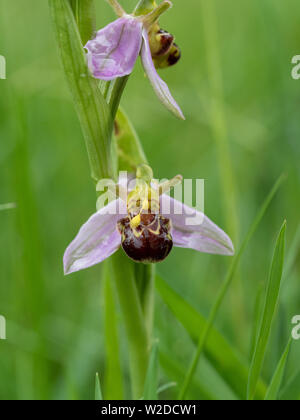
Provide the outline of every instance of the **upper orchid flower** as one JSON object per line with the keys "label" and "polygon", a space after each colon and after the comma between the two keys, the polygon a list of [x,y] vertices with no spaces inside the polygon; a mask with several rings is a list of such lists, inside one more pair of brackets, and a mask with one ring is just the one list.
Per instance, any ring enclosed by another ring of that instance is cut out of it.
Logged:
{"label": "upper orchid flower", "polygon": [[151,170],[144,166],[138,169],[135,187],[124,196],[122,181],[118,186],[119,198],[111,202],[96,213],[83,225],[77,236],[67,249],[64,256],[64,269],[66,274],[81,270],[102,262],[114,253],[122,246],[127,255],[135,261],[145,263],[155,263],[164,260],[170,252],[173,246],[192,249],[202,252],[214,254],[234,255],[234,248],[232,242],[226,233],[225,233],[203,214],[187,206],[165,194],[170,189],[183,179],[179,175],[172,180],[159,185],[151,183]]}
{"label": "upper orchid flower", "polygon": [[133,71],[133,68],[138,57],[140,55],[144,69],[156,94],[161,102],[174,114],[181,119],[185,119],[183,114],[180,108],[172,96],[167,85],[159,76],[154,65],[149,40],[149,33],[157,21],[160,15],[172,6],[171,2],[167,0],[164,1],[151,12],[147,15],[139,16],[130,15],[125,12],[116,0],[109,0],[119,18],[99,31],[97,33],[95,38],[87,42],[85,47],[87,50],[88,66],[94,77],[100,79],[108,81],[128,75]]}

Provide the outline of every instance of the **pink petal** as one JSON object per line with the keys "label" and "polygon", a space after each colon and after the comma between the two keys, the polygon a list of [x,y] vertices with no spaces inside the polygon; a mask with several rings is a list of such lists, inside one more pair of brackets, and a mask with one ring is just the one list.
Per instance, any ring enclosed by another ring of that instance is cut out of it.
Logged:
{"label": "pink petal", "polygon": [[174,199],[167,195],[162,195],[161,200],[161,213],[172,220],[173,227],[172,230],[173,241],[175,246],[185,248],[190,248],[205,253],[227,255],[234,255],[234,247],[231,240],[227,234],[202,213],[195,210]]}
{"label": "pink petal", "polygon": [[117,221],[121,219],[126,213],[126,205],[119,199],[112,202],[93,215],[81,228],[77,236],[69,246],[66,251],[64,257],[64,270],[66,275],[92,266],[101,262],[117,251],[121,244],[120,234],[117,230]]}
{"label": "pink petal", "polygon": [[172,96],[167,85],[160,77],[157,72],[153,62],[151,53],[147,31],[144,28],[143,33],[143,40],[141,53],[141,57],[144,69],[157,96],[164,106],[170,111],[177,117],[184,120],[185,118],[180,108]]}
{"label": "pink petal", "polygon": [[127,75],[131,73],[141,49],[142,37],[142,23],[132,16],[126,15],[110,24],[101,30],[97,32],[95,39],[88,41],[85,47],[88,51],[88,66],[94,77],[103,80],[110,80]]}

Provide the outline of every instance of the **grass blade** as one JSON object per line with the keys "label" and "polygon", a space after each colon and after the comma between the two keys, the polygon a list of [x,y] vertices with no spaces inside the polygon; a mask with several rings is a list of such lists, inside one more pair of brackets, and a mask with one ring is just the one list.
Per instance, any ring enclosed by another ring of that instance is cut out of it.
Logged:
{"label": "grass blade", "polygon": [[269,387],[266,395],[265,400],[267,400],[272,401],[277,400],[285,370],[288,357],[289,354],[292,341],[290,339],[282,356],[280,360]]}
{"label": "grass blade", "polygon": [[254,234],[274,197],[285,178],[283,174],[278,180],[274,186],[263,204],[254,221],[238,253],[234,258],[224,283],[214,304],[209,317],[207,325],[199,337],[198,346],[195,355],[189,368],[179,394],[179,399],[183,399],[187,391],[190,382],[195,372],[198,362],[206,344],[210,331],[215,320],[224,298],[231,284],[238,267],[241,258],[249,242]]}
{"label": "grass blade", "polygon": [[177,386],[177,383],[175,382],[170,382],[165,384],[164,384],[159,387],[157,393],[158,391],[158,394],[162,393],[172,388]]}
{"label": "grass blade", "polygon": [[[178,384],[181,381],[185,374],[186,368],[178,359],[174,359],[173,355],[168,354],[168,352],[160,350],[159,355],[160,360],[160,364],[166,375],[172,380]],[[208,389],[205,383],[200,382],[197,378],[193,378],[189,391],[189,395],[195,399],[200,400],[209,400],[207,401],[217,400],[217,396]]]}
{"label": "grass blade", "polygon": [[234,173],[234,167],[230,150],[230,142],[228,130],[225,106],[224,94],[225,94],[221,53],[219,38],[219,30],[217,20],[217,8],[215,0],[201,2],[201,11],[202,25],[204,37],[204,44],[206,52],[206,62],[208,74],[208,86],[211,100],[207,103],[207,118],[210,124],[213,139],[215,140],[217,152],[218,166],[220,173],[220,182],[223,195],[224,209],[226,220],[226,227],[235,241],[239,236],[239,230],[237,213],[237,196],[236,177]]}
{"label": "grass blade", "polygon": [[283,224],[278,237],[272,262],[270,275],[267,292],[264,308],[262,320],[254,354],[251,365],[249,376],[247,398],[250,400],[254,399],[257,384],[261,371],[265,357],[266,350],[270,335],[272,325],[278,301],[279,294],[283,270],[284,255],[285,249],[285,243],[286,221]]}
{"label": "grass blade", "polygon": [[144,392],[143,399],[146,400],[157,400],[158,398],[158,385],[159,377],[158,379],[159,371],[159,367],[158,348],[158,344],[156,341],[153,345],[149,361],[149,364],[145,382]]}
{"label": "grass blade", "polygon": [[[205,354],[208,359],[213,365],[218,372],[232,389],[240,398],[244,398],[246,394],[249,366],[221,334],[212,326],[205,350]],[[184,327],[194,342],[197,343],[199,332],[205,329],[207,325],[207,319],[186,301],[175,291],[170,287],[162,277],[156,275],[156,286],[159,293],[163,300],[178,320]],[[266,387],[261,381],[257,390],[258,397],[263,399],[266,392]]]}
{"label": "grass blade", "polygon": [[251,342],[249,357],[251,358],[255,350],[258,335],[261,319],[262,308],[263,304],[264,290],[262,283],[259,287],[257,294],[255,303],[254,316],[254,322],[252,331]]}
{"label": "grass blade", "polygon": [[103,399],[101,385],[99,375],[100,374],[96,373],[95,390],[95,400],[98,401],[102,401]]}

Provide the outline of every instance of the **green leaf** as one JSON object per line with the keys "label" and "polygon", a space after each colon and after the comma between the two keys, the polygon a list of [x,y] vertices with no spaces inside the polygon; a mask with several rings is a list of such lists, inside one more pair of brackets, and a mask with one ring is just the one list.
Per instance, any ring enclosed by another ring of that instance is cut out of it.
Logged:
{"label": "green leaf", "polygon": [[146,377],[143,398],[145,400],[156,400],[158,399],[158,395],[159,367],[158,348],[158,344],[159,343],[155,342],[152,347],[151,356],[150,354],[149,364]]}
{"label": "green leaf", "polygon": [[82,43],[84,45],[92,38],[96,29],[96,11],[95,4],[94,0],[70,0],[70,4],[73,11],[80,35],[81,35]]}
{"label": "green leaf", "polygon": [[112,280],[109,274],[107,261],[104,266],[104,295],[105,317],[105,333],[106,355],[106,367],[104,379],[104,383],[105,399],[110,400],[120,400],[124,399],[123,382],[120,357],[120,349],[118,335],[118,324],[116,312],[115,297],[112,288]]}
{"label": "green leaf", "polygon": [[138,136],[135,130],[128,117],[122,109],[119,109],[116,116],[115,129],[115,135],[116,147],[119,160],[119,166],[120,170],[135,173],[138,166],[142,164],[146,164],[148,163],[140,141]]}
{"label": "green leaf", "polygon": [[262,368],[271,331],[273,321],[278,301],[283,269],[285,247],[285,243],[286,221],[285,221],[281,229],[277,240],[274,254],[272,262],[271,269],[263,313],[261,324],[255,350],[253,356],[249,374],[248,389],[247,396],[249,401],[255,397],[255,392]]}
{"label": "green leaf", "polygon": [[130,76],[125,76],[121,78],[118,78],[112,81],[106,99],[109,105],[111,112],[111,113],[113,120],[114,120],[119,107],[120,101],[128,80]]}
{"label": "green leaf", "polygon": [[[240,398],[244,398],[246,394],[248,374],[249,367],[239,354],[235,351],[224,337],[213,327],[212,328],[205,349],[205,355],[211,362],[215,368],[223,378]],[[160,276],[156,276],[156,287],[162,298],[179,321],[185,328],[196,344],[199,336],[199,331],[203,331],[207,325],[207,321],[205,317],[197,311],[166,283]],[[263,399],[266,389],[264,384],[260,381],[257,393],[258,397]]]}
{"label": "green leaf", "polygon": [[85,140],[91,168],[91,175],[95,182],[102,178],[109,178],[113,176],[110,157],[111,149],[111,138],[113,123],[109,107],[101,93],[96,80],[91,76],[87,67],[86,58],[82,43],[81,38],[74,16],[72,9],[68,0],[49,0],[49,3],[64,70],[73,98],[75,106],[82,128]]}
{"label": "green leaf", "polygon": [[278,395],[279,393],[283,378],[290,349],[292,341],[292,339],[290,339],[282,356],[280,360],[269,387],[266,395],[265,400],[277,400]]}
{"label": "green leaf", "polygon": [[243,242],[239,251],[234,258],[223,285],[212,308],[208,321],[198,340],[198,345],[194,357],[188,370],[178,398],[183,400],[191,380],[195,372],[199,360],[204,349],[212,327],[221,306],[229,288],[231,285],[237,270],[241,258],[248,244],[252,238],[258,227],[270,204],[286,176],[282,175],[278,180],[267,197],[249,230]]}
{"label": "green leaf", "polygon": [[100,380],[99,375],[100,374],[96,373],[95,390],[95,400],[98,401],[102,401],[103,399],[102,393]]}

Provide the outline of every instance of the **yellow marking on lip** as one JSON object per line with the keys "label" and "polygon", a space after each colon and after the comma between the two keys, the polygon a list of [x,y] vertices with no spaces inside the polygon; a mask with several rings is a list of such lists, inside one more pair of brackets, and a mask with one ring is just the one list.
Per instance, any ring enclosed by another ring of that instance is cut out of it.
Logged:
{"label": "yellow marking on lip", "polygon": [[141,217],[139,213],[138,215],[131,219],[130,224],[130,225],[132,229],[136,229],[140,224],[141,222]]}
{"label": "yellow marking on lip", "polygon": [[150,229],[148,230],[155,235],[159,235],[160,231],[160,224],[158,224],[158,226],[156,230]]}

